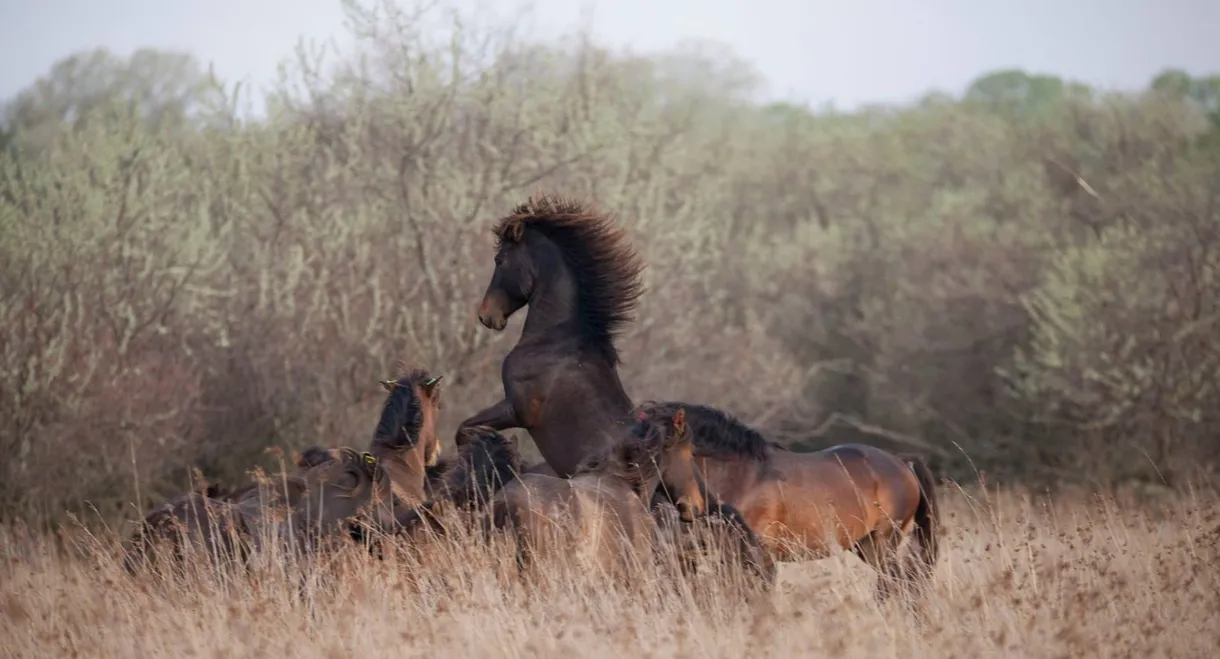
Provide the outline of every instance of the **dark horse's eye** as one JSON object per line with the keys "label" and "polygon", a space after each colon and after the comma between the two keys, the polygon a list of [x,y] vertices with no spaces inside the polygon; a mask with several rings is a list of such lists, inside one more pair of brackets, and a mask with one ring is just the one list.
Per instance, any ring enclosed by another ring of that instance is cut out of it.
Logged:
{"label": "dark horse's eye", "polygon": [[503,254],[498,252],[494,258],[494,262],[496,266],[502,266],[504,259]]}

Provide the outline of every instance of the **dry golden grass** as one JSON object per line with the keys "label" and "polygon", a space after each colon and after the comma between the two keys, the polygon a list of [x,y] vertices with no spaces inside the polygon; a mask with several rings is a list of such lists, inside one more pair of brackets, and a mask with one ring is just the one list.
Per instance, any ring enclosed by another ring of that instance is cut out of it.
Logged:
{"label": "dry golden grass", "polygon": [[1010,493],[980,497],[957,490],[943,492],[945,533],[931,597],[926,602],[927,625],[921,628],[897,604],[882,608],[872,601],[874,574],[849,553],[803,564],[783,564],[777,591],[759,600],[740,595],[721,574],[708,574],[676,587],[667,567],[650,568],[642,586],[633,593],[598,579],[556,575],[545,592],[513,582],[503,588],[495,576],[498,554],[465,540],[440,541],[418,555],[401,552],[380,563],[354,548],[306,571],[265,569],[242,577],[201,571],[175,583],[155,577],[129,578],[115,562],[113,548],[90,536],[74,533],[61,551],[55,541],[10,528],[0,534],[4,563],[0,591],[1,648],[6,656],[290,656],[294,657],[467,656],[858,656],[865,657],[970,656],[1212,656],[1220,640],[1219,556],[1220,515],[1214,495],[1190,494],[1142,509],[1095,497],[1053,501]]}

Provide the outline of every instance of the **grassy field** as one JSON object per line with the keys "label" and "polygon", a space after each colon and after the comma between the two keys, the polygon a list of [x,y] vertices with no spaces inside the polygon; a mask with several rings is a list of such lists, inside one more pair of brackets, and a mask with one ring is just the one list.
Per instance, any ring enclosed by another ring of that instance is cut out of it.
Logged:
{"label": "grassy field", "polygon": [[1191,493],[1150,503],[1080,495],[1051,499],[1008,492],[996,494],[943,490],[944,541],[931,595],[923,604],[928,623],[921,626],[897,603],[880,608],[873,600],[874,573],[847,552],[820,561],[782,565],[776,592],[753,598],[732,587],[742,575],[708,573],[676,586],[668,567],[646,568],[638,589],[630,592],[598,579],[558,569],[543,588],[499,584],[495,574],[503,547],[486,548],[462,538],[439,542],[418,553],[401,552],[380,563],[354,548],[307,569],[264,568],[239,576],[200,571],[174,583],[157,577],[130,578],[115,561],[114,541],[78,532],[65,532],[64,542],[9,527],[0,534],[4,562],[0,590],[0,620],[4,656],[181,657],[287,656],[298,657],[464,656],[483,657],[574,656],[858,656],[862,657],[983,656],[1209,656],[1220,643],[1220,514],[1214,494]]}

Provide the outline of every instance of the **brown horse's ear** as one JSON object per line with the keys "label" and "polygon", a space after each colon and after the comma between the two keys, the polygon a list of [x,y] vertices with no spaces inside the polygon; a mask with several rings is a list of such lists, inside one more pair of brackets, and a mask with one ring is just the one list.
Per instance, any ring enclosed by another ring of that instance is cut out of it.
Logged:
{"label": "brown horse's ear", "polygon": [[397,381],[393,380],[383,380],[378,383],[388,392],[392,392],[397,386]]}
{"label": "brown horse's ear", "polygon": [[672,418],[672,425],[675,435],[680,437],[684,435],[686,430],[686,416],[684,407],[680,407],[674,414]]}
{"label": "brown horse's ear", "polygon": [[427,394],[432,395],[435,389],[444,376],[440,375],[428,379],[423,382],[421,386]]}

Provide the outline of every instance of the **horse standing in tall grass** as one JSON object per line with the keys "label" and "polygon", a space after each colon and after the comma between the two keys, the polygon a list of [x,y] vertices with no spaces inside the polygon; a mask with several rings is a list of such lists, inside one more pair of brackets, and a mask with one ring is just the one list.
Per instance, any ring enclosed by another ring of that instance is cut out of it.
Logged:
{"label": "horse standing in tall grass", "polygon": [[[675,506],[679,520],[688,527],[698,520],[713,518],[723,523],[719,535],[737,540],[732,549],[758,579],[764,590],[773,587],[776,568],[743,518],[731,506],[704,498],[704,490],[696,475],[690,436],[683,426],[684,411],[676,411],[668,428],[649,420],[636,421],[620,441],[608,449],[585,460],[569,479],[527,473],[503,488],[494,500],[493,523],[496,528],[511,530],[517,547],[517,563],[521,576],[531,576],[547,560],[574,557],[585,566],[627,579],[639,561],[658,557],[657,551],[667,539],[649,505],[655,493]],[[679,558],[688,549],[679,537]]]}
{"label": "horse standing in tall grass", "polygon": [[[823,557],[835,546],[851,550],[879,572],[877,599],[887,599],[897,587],[917,587],[930,578],[938,556],[938,517],[934,478],[925,464],[914,456],[897,456],[878,448],[860,444],[843,444],[812,453],[795,453],[772,445],[758,432],[716,408],[682,402],[647,401],[637,407],[635,415],[669,425],[676,410],[683,409],[695,446],[695,463],[705,487],[721,501],[737,509],[772,552],[782,560],[799,560],[802,554]],[[902,541],[910,537],[915,551],[902,553]]]}
{"label": "horse standing in tall grass", "polygon": [[417,507],[397,515],[399,531],[418,539],[420,530],[425,529],[441,533],[447,532],[441,518],[447,510],[452,510],[467,515],[486,510],[495,495],[502,487],[516,479],[522,472],[522,465],[515,439],[485,427],[469,426],[458,431],[456,454],[452,456],[443,456],[435,467],[430,467],[426,485],[428,501]]}
{"label": "horse standing in tall grass", "polygon": [[284,543],[289,552],[314,550],[322,538],[341,536],[340,529],[354,519],[378,508],[390,494],[389,478],[371,454],[344,447],[328,451],[328,458],[309,465],[298,474],[261,477],[258,483],[233,493],[223,493],[213,487],[179,496],[150,511],[131,537],[124,559],[125,566],[131,573],[157,555],[160,547],[169,544],[169,556],[179,563],[192,558],[204,558],[215,563],[242,562],[249,557],[252,548]]}
{"label": "horse standing in tall grass", "polygon": [[431,376],[426,370],[415,370],[400,378],[380,382],[388,393],[371,441],[369,450],[389,476],[392,487],[395,507],[412,508],[427,500],[426,479],[428,468],[436,464],[440,457],[441,447],[436,428],[441,405],[439,383],[443,376]]}
{"label": "horse standing in tall grass", "polygon": [[498,491],[493,504],[493,523],[496,529],[509,530],[516,541],[518,566],[523,576],[532,575],[542,561],[573,557],[586,565],[623,577],[631,572],[634,562],[653,555],[658,529],[648,506],[654,492],[661,491],[675,503],[682,521],[688,523],[705,512],[705,503],[694,473],[688,433],[664,433],[657,424],[640,425],[641,432],[628,434],[611,447],[583,461],[567,479],[538,474],[524,474]]}
{"label": "horse standing in tall grass", "polygon": [[496,245],[495,268],[477,313],[482,325],[501,332],[512,314],[528,304],[529,310],[520,339],[501,364],[504,399],[464,420],[458,427],[482,426],[498,431],[521,427],[529,432],[550,469],[535,466],[530,472],[551,472],[558,477],[570,477],[584,459],[607,450],[625,430],[632,404],[618,376],[619,356],[614,342],[617,334],[628,321],[643,287],[638,279],[643,267],[621,229],[611,219],[575,201],[546,196],[523,203],[495,226]]}

